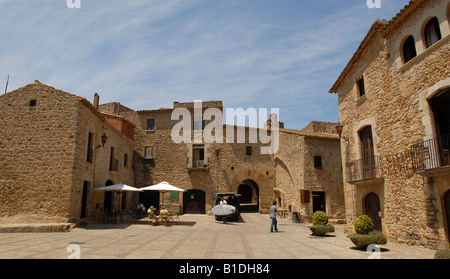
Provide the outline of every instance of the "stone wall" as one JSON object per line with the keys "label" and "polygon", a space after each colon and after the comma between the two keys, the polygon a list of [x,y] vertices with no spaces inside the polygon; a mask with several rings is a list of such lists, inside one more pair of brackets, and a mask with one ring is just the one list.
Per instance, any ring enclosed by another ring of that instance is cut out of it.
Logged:
{"label": "stone wall", "polygon": [[[106,119],[96,110],[86,102],[80,102],[78,107],[77,128],[76,148],[75,157],[73,163],[73,186],[71,208],[73,219],[80,219],[82,203],[83,184],[87,182],[88,184],[86,217],[101,219],[105,217],[104,202],[105,195],[104,191],[98,191],[94,189],[105,186],[108,181],[113,184],[121,183],[132,186],[134,185],[133,160],[133,142],[128,136],[121,133],[114,128],[108,121],[111,118]],[[123,207],[127,210],[134,209],[138,201],[138,197],[137,193],[130,192],[126,194],[126,205]],[[89,133],[93,135],[92,157],[92,162],[87,162],[87,152]],[[111,147],[114,148],[114,157],[117,161],[117,170],[110,170],[110,165]],[[116,208],[119,208],[121,204],[121,194],[114,194]],[[106,143],[103,145],[101,140],[102,134],[107,136]],[[125,165],[125,154],[127,154],[127,165]]]}
{"label": "stone wall", "polygon": [[[298,212],[309,221],[312,221],[313,209],[313,201],[312,196],[313,192],[325,192],[325,207],[323,210],[328,214],[330,219],[341,219],[345,218],[345,213],[343,183],[341,168],[340,149],[339,139],[335,133],[337,123],[313,122],[300,132],[296,131],[283,130],[280,134],[280,148],[275,157],[277,186],[277,189],[286,209],[290,209],[291,212]],[[314,157],[321,156],[322,164],[322,168],[316,169],[314,163]],[[309,196],[309,202],[302,203],[300,196],[303,189]]]}
{"label": "stone wall", "polygon": [[[83,189],[84,182],[88,182],[86,218],[103,215],[103,201],[104,193],[97,192],[93,189],[105,185],[106,180],[133,185],[134,179],[132,168],[133,142],[110,125],[100,113],[85,99],[37,82],[0,96],[0,218],[0,222],[16,223],[71,222],[79,220],[81,216]],[[119,165],[118,171],[109,171],[110,146],[115,146]],[[93,161],[87,162],[89,131],[93,134]],[[129,195],[128,200],[128,209],[136,204],[138,196]],[[123,166],[124,153],[130,154],[128,167]],[[102,146],[100,137],[105,133],[108,137],[106,144]]]}
{"label": "stone wall", "polygon": [[[194,142],[175,144],[171,137],[171,130],[178,121],[170,120],[174,108],[188,108],[193,115],[193,103],[174,103],[173,109],[169,108],[131,112],[122,112],[120,115],[135,125],[134,159],[135,183],[138,188],[166,181],[185,190],[195,189],[204,191],[206,195],[206,213],[214,204],[214,193],[221,191],[238,192],[241,184],[251,184],[253,189],[252,201],[258,205],[260,212],[267,213],[273,201],[278,200],[280,208],[312,217],[312,203],[301,205],[300,200],[300,190],[307,187],[327,192],[327,203],[329,212],[333,218],[343,218],[343,195],[339,153],[339,141],[335,131],[336,123],[313,122],[304,130],[314,137],[306,139],[305,134],[289,130],[280,133],[280,148],[274,156],[261,154],[262,143],[249,143],[249,134],[260,130],[252,128],[224,125],[222,143],[205,144],[205,158],[208,168],[191,168],[192,156]],[[226,143],[226,137],[230,128],[234,130],[235,142],[238,129],[245,129],[246,143]],[[314,171],[309,168],[313,166],[313,158],[310,154],[323,155],[325,168],[320,171]],[[202,107],[223,109],[221,101],[202,102]],[[179,195],[179,201],[164,201],[174,208],[183,209],[183,196]],[[153,147],[153,159],[145,159],[145,149],[148,145]],[[112,114],[113,105],[100,106],[100,111]],[[155,130],[147,130],[147,119],[155,119]],[[247,146],[251,147],[252,155],[246,155]],[[308,181],[305,185],[305,176],[316,180]],[[303,164],[304,160],[308,161],[308,168]],[[326,137],[334,133],[329,139]],[[211,122],[206,121],[205,126]]]}
{"label": "stone wall", "polygon": [[[239,185],[246,180],[252,180],[258,185],[260,212],[266,212],[275,198],[274,189],[275,173],[271,156],[260,154],[261,143],[243,144],[225,143],[227,127],[223,126],[223,143],[204,144],[205,148],[205,158],[207,162],[207,168],[193,168],[188,165],[192,161],[193,143],[174,143],[171,137],[171,130],[178,121],[171,121],[172,109],[161,109],[144,111],[121,113],[125,118],[136,126],[134,147],[135,153],[134,159],[135,169],[135,183],[137,187],[144,187],[166,181],[185,190],[195,189],[204,191],[206,195],[206,205],[205,212],[209,211],[214,204],[215,193],[221,191],[229,191],[238,192]],[[183,209],[183,196],[179,195],[179,201],[166,201],[165,204],[172,203],[172,207]],[[145,149],[148,145],[153,147],[153,159],[145,159]],[[147,130],[147,119],[155,119],[155,130]],[[192,103],[175,103],[176,107],[192,108]],[[212,107],[216,106],[221,109],[221,102],[208,102],[203,104]],[[252,146],[252,156],[246,155],[246,146]],[[245,128],[248,143],[249,128]]]}
{"label": "stone wall", "polygon": [[2,222],[65,222],[70,218],[71,214],[70,210],[71,194],[73,190],[72,179],[73,164],[75,157],[77,110],[79,99],[50,87],[44,86],[37,82],[0,96],[0,215]]}
{"label": "stone wall", "polygon": [[[430,180],[427,176],[415,173],[411,166],[410,147],[415,144],[424,140],[436,137],[432,113],[427,100],[450,85],[450,64],[449,26],[446,12],[449,8],[448,1],[417,1],[423,3],[423,7],[411,11],[407,9],[390,22],[375,36],[354,65],[352,69],[338,89],[339,99],[340,122],[344,125],[343,137],[349,140],[342,140],[342,156],[344,165],[346,210],[348,224],[347,231],[352,231],[352,222],[358,215],[365,214],[364,198],[368,193],[374,192],[380,197],[381,205],[382,229],[391,241],[437,248],[448,245],[448,235],[445,231],[445,209],[442,205],[442,195],[450,189],[449,179],[450,173],[441,173]],[[361,145],[358,133],[366,126],[372,127],[374,153],[379,159],[380,179],[361,181],[357,183],[348,183],[350,164],[361,158]],[[436,15],[441,23],[442,40],[426,50],[421,34],[428,19]],[[416,40],[417,57],[405,64],[401,56],[402,43],[409,34],[413,34]],[[365,81],[366,95],[359,97],[356,81],[363,76]],[[431,210],[430,201],[435,201]]]}

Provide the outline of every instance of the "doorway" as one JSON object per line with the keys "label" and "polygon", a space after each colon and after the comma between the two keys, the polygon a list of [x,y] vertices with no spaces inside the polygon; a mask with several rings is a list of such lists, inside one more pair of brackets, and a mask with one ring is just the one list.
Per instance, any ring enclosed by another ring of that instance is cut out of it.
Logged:
{"label": "doorway", "polygon": [[144,205],[146,209],[150,208],[150,206],[152,206],[159,210],[160,198],[160,192],[156,191],[144,191],[139,193],[139,203],[141,203]]}
{"label": "doorway", "polygon": [[186,214],[205,214],[206,199],[206,195],[204,191],[200,190],[188,190],[183,193],[183,213]]}
{"label": "doorway", "polygon": [[449,192],[448,190],[444,196],[444,200],[446,216],[447,224],[447,238],[450,244],[450,189]]}
{"label": "doorway", "polygon": [[373,142],[372,127],[368,126],[361,130],[359,133],[362,154],[363,179],[371,179],[376,177],[375,166],[375,160]]}
{"label": "doorway", "polygon": [[90,183],[87,181],[83,181],[82,199],[81,211],[80,218],[86,218],[87,216],[87,201],[89,189]]}
{"label": "doorway", "polygon": [[321,211],[326,212],[326,203],[325,192],[314,192],[312,193],[313,201],[313,213],[317,211]]}
{"label": "doorway", "polygon": [[431,108],[433,112],[435,123],[435,128],[437,136],[437,140],[435,141],[436,155],[437,163],[441,166],[446,166],[450,165],[450,110],[448,109],[450,105],[450,89],[447,89],[439,94],[429,101]]}
{"label": "doorway", "polygon": [[241,203],[248,203],[248,204],[252,203],[252,187],[248,185],[244,184],[240,184],[238,190],[238,194],[240,194],[241,195],[240,200]]}
{"label": "doorway", "polygon": [[365,201],[365,205],[366,215],[368,215],[372,220],[374,224],[374,230],[377,231],[382,231],[381,214],[380,201],[379,196],[374,193],[371,193],[366,196]]}
{"label": "doorway", "polygon": [[[108,212],[112,210],[113,202],[113,192],[109,191],[105,191],[104,196],[104,212]],[[110,180],[108,180],[107,182],[106,180],[105,186],[109,186],[114,185],[114,182]]]}
{"label": "doorway", "polygon": [[238,192],[241,196],[239,197],[240,203],[240,210],[243,212],[258,212],[259,210],[259,188],[257,184],[252,180],[247,180],[243,181],[238,187]]}

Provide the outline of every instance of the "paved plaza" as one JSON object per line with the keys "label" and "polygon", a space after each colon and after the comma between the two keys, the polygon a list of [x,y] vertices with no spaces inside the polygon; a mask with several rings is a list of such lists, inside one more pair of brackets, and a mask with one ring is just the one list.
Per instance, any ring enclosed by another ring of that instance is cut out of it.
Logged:
{"label": "paved plaza", "polygon": [[[279,232],[269,233],[270,221],[268,215],[253,213],[243,213],[241,222],[232,222],[225,224],[215,220],[213,216],[197,215],[186,215],[180,216],[180,222],[167,227],[144,224],[104,224],[90,225],[84,228],[75,228],[68,232],[38,233],[0,233],[0,259],[66,259],[73,256],[77,253],[81,259],[365,259],[376,256],[374,253],[357,250],[343,232],[343,225],[336,225],[336,233],[326,237],[313,237],[307,225],[293,223],[286,219],[279,219]],[[393,243],[389,243],[380,250],[379,259],[432,259],[435,251],[419,247],[413,247]]]}

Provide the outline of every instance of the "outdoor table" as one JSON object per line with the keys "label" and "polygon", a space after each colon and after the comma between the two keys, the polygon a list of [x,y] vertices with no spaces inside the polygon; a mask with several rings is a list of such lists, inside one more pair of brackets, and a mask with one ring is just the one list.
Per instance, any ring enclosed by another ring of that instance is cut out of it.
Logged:
{"label": "outdoor table", "polygon": [[284,219],[286,216],[286,214],[288,210],[284,209],[281,209],[277,210],[281,213],[280,214]]}

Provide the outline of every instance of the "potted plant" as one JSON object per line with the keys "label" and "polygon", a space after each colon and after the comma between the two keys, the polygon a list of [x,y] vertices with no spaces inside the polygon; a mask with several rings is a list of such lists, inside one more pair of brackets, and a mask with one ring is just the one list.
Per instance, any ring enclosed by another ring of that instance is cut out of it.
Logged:
{"label": "potted plant", "polygon": [[435,254],[434,259],[450,259],[450,249],[444,249],[440,250],[437,250]]}
{"label": "potted plant", "polygon": [[356,233],[347,236],[359,249],[366,248],[370,245],[374,244],[379,245],[383,245],[387,243],[387,238],[382,233],[378,232],[374,232],[374,225],[372,220],[369,216],[365,215],[361,215],[355,220],[354,225]]}
{"label": "potted plant", "polygon": [[333,225],[329,224],[328,223],[328,217],[326,213],[322,211],[316,211],[313,215],[313,225],[309,227],[312,232],[313,236],[323,236],[329,233],[335,232],[335,229]]}

